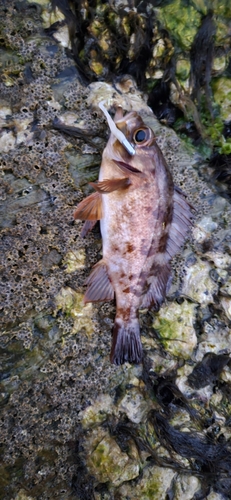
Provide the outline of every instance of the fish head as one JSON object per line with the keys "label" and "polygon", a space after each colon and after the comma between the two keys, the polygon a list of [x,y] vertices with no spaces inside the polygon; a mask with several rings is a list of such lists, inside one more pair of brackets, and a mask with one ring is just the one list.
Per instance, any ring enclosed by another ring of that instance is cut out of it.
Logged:
{"label": "fish head", "polygon": [[141,172],[146,173],[149,169],[149,164],[152,171],[154,165],[152,161],[148,161],[151,157],[153,152],[153,148],[156,147],[156,139],[153,130],[145,124],[140,116],[136,111],[132,111],[125,114],[124,113],[120,106],[116,111],[114,119],[114,123],[118,131],[120,131],[131,146],[135,153],[130,154],[124,144],[123,139],[116,134],[114,127],[111,130],[111,134],[104,152],[104,157],[110,158],[113,161],[121,161],[129,164],[132,168],[137,169]]}
{"label": "fish head", "polygon": [[136,149],[147,146],[148,147],[152,146],[155,142],[155,136],[153,131],[145,124],[140,116],[136,111],[132,111],[123,116],[123,109],[118,107],[114,118],[114,122],[117,128],[122,131],[126,138],[132,145]]}

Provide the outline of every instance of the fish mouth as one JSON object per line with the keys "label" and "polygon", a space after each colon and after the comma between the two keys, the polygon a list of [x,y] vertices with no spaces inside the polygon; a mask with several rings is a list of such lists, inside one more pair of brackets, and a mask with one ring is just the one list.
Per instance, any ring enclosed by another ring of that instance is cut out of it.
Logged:
{"label": "fish mouth", "polygon": [[129,173],[135,175],[143,175],[143,172],[132,166],[127,163],[117,160],[113,159],[113,161],[124,173],[129,174]]}
{"label": "fish mouth", "polygon": [[123,146],[126,150],[131,156],[135,155],[136,152],[134,147],[133,146],[128,140],[122,131],[118,128],[106,109],[104,105],[104,101],[103,101],[99,103],[99,107],[104,114],[108,122],[109,127],[111,131],[111,132]]}

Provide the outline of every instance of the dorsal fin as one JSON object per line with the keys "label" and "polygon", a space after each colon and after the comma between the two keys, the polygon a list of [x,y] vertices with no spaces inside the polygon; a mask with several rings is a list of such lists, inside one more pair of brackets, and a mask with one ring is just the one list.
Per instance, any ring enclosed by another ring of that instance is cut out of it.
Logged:
{"label": "dorsal fin", "polygon": [[75,219],[86,220],[92,220],[90,221],[100,220],[102,217],[102,201],[101,194],[97,192],[95,192],[90,195],[81,201],[78,205],[74,213],[74,217]]}
{"label": "dorsal fin", "polygon": [[167,243],[166,250],[170,258],[171,258],[177,253],[184,242],[186,236],[189,229],[192,224],[193,215],[191,211],[193,207],[186,201],[186,197],[176,186],[174,190],[173,201],[173,215],[172,220],[169,231]]}
{"label": "dorsal fin", "polygon": [[177,253],[184,242],[187,233],[192,223],[193,215],[191,211],[192,206],[186,201],[185,196],[178,188],[175,188],[173,198],[173,215],[171,223],[169,227],[168,240],[167,238],[166,251],[163,253],[157,253],[154,265],[153,264],[152,272],[151,283],[147,292],[144,296],[141,308],[145,308],[154,307],[157,311],[165,299],[171,282],[171,276],[170,259]]}

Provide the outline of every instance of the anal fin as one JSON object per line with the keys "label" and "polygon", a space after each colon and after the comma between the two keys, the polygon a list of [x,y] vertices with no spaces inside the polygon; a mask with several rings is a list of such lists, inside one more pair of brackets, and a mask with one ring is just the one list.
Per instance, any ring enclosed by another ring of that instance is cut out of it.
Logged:
{"label": "anal fin", "polygon": [[100,220],[102,217],[102,201],[101,194],[97,192],[95,192],[90,195],[81,201],[78,205],[74,213],[74,217],[75,219],[86,220],[92,220],[90,221]]}
{"label": "anal fin", "polygon": [[158,311],[164,300],[168,291],[171,281],[171,270],[169,262],[164,262],[161,270],[158,268],[157,270],[153,269],[153,274],[150,278],[151,282],[148,290],[146,294],[144,295],[142,303],[140,308],[152,308],[157,311]]}
{"label": "anal fin", "polygon": [[109,193],[120,189],[124,189],[128,187],[131,183],[130,179],[127,177],[123,178],[120,178],[106,179],[102,181],[98,181],[97,183],[90,182],[89,184],[98,192],[102,194],[105,193]]}
{"label": "anal fin", "polygon": [[83,238],[85,238],[88,233],[93,229],[97,222],[97,220],[86,220],[83,225],[80,235]]}
{"label": "anal fin", "polygon": [[108,275],[106,263],[102,259],[94,266],[91,273],[87,279],[85,283],[88,287],[86,292],[84,296],[84,303],[91,302],[106,301],[110,301],[114,299],[114,290]]}

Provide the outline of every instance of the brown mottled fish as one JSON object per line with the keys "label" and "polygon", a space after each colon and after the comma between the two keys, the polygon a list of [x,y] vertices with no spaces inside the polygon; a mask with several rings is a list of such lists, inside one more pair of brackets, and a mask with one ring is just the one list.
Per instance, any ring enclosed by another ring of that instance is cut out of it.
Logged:
{"label": "brown mottled fish", "polygon": [[118,107],[113,124],[109,122],[111,134],[103,153],[98,182],[90,184],[96,191],[78,204],[74,217],[86,221],[82,231],[84,237],[99,219],[103,243],[103,258],[94,267],[86,282],[88,287],[84,298],[85,302],[111,301],[116,296],[116,316],[113,331],[113,338],[111,352],[111,362],[118,365],[125,362],[140,363],[142,359],[142,350],[138,314],[139,308],[153,308],[157,311],[163,302],[169,285],[171,271],[170,262],[173,256],[179,251],[191,223],[192,213],[184,195],[174,185],[171,173],[157,144],[152,129],[146,126],[141,117],[133,111],[123,115],[122,109]]}

